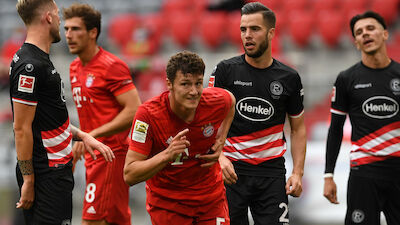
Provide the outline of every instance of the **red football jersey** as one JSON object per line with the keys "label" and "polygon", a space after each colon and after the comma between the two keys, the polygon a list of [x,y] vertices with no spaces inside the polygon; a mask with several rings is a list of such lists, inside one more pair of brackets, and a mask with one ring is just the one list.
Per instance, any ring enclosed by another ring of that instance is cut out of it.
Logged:
{"label": "red football jersey", "polygon": [[[224,186],[220,167],[218,163],[209,168],[203,168],[199,166],[206,161],[197,160],[197,155],[207,154],[215,142],[215,137],[220,126],[229,111],[232,101],[230,96],[227,91],[219,88],[208,88],[204,90],[194,118],[191,123],[187,123],[182,120],[175,114],[171,110],[168,97],[169,91],[165,92],[141,105],[136,113],[131,132],[131,137],[129,149],[148,156],[149,158],[166,149],[174,136],[181,131],[187,128],[190,130],[186,136],[190,143],[190,145],[186,152],[168,165],[147,181],[147,202],[152,205],[163,208],[170,206],[165,205],[165,199],[177,202],[187,206],[198,206],[205,205],[220,199],[224,196]],[[174,211],[182,211],[182,209],[173,208]]]}
{"label": "red football jersey", "polygon": [[[135,88],[127,64],[112,54],[100,48],[100,50],[89,63],[83,66],[80,59],[76,58],[70,65],[70,79],[73,97],[74,101],[76,105],[79,117],[81,130],[88,132],[114,119],[122,109],[115,97],[130,90]],[[127,149],[128,145],[127,138],[129,134],[129,130],[107,137],[97,138],[102,142],[114,150]]]}

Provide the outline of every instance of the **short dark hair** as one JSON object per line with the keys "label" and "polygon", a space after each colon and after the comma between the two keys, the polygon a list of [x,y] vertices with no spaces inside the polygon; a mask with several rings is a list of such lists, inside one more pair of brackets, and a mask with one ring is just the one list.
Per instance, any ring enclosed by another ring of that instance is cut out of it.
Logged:
{"label": "short dark hair", "polygon": [[70,7],[66,8],[63,8],[63,16],[64,20],[69,19],[74,17],[78,17],[82,19],[85,25],[87,30],[92,30],[93,28],[97,28],[97,33],[96,40],[97,40],[100,34],[101,30],[101,13],[93,8],[93,7],[87,4],[73,3]]}
{"label": "short dark hair", "polygon": [[16,7],[18,13],[25,24],[26,25],[30,25],[38,15],[39,13],[39,9],[46,5],[54,4],[54,0],[18,0]]}
{"label": "short dark hair", "polygon": [[252,2],[245,4],[241,9],[241,15],[245,15],[257,13],[262,13],[264,20],[268,27],[269,28],[275,28],[276,21],[276,17],[274,12],[270,9],[261,3],[257,2]]}
{"label": "short dark hair", "polygon": [[354,31],[354,27],[356,22],[362,19],[371,18],[375,19],[376,21],[382,25],[385,30],[387,29],[387,27],[384,18],[379,14],[373,11],[367,11],[363,13],[355,15],[350,21],[350,27],[353,37],[355,37]]}
{"label": "short dark hair", "polygon": [[180,70],[183,74],[187,74],[189,73],[195,75],[204,75],[205,67],[205,65],[202,59],[196,54],[189,51],[184,51],[176,54],[171,57],[168,62],[167,65],[166,69],[167,77],[171,83],[173,83],[176,77],[176,73]]}

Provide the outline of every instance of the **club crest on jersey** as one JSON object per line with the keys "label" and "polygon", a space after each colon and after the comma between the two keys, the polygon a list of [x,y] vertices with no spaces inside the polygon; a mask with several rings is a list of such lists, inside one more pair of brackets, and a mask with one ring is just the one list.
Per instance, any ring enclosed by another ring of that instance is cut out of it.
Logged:
{"label": "club crest on jersey", "polygon": [[32,72],[34,70],[34,66],[31,64],[26,64],[25,66],[25,70],[28,72]]}
{"label": "club crest on jersey", "polygon": [[271,82],[270,86],[270,90],[272,94],[278,96],[282,94],[283,92],[283,85],[278,81],[275,81]]}
{"label": "club crest on jersey", "polygon": [[20,75],[19,78],[18,87],[18,91],[29,93],[33,93],[34,87],[35,77],[31,76],[24,75]]}
{"label": "club crest on jersey", "polygon": [[352,221],[355,223],[360,223],[365,219],[365,215],[363,211],[358,209],[357,209],[353,211],[352,216]]}
{"label": "club crest on jersey", "polygon": [[148,129],[149,126],[150,125],[142,121],[138,120],[136,120],[132,131],[132,140],[142,143],[145,143]]}
{"label": "club crest on jersey", "polygon": [[396,78],[395,78],[390,81],[390,85],[391,89],[395,92],[400,92],[400,79]]}
{"label": "club crest on jersey", "polygon": [[86,83],[86,87],[88,87],[88,88],[92,86],[95,78],[93,74],[87,74]]}
{"label": "club crest on jersey", "polygon": [[206,125],[201,128],[203,131],[203,135],[206,137],[211,137],[214,133],[214,128],[212,124],[210,123]]}

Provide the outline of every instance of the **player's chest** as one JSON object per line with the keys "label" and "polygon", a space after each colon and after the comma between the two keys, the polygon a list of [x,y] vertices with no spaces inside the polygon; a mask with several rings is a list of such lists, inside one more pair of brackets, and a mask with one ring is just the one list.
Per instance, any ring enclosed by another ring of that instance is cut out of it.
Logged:
{"label": "player's chest", "polygon": [[363,77],[354,80],[350,87],[350,94],[349,96],[350,100],[351,108],[358,111],[362,111],[362,113],[369,117],[381,119],[386,118],[391,118],[399,113],[400,97],[400,78],[393,76],[383,76],[378,79],[375,75],[374,77]]}

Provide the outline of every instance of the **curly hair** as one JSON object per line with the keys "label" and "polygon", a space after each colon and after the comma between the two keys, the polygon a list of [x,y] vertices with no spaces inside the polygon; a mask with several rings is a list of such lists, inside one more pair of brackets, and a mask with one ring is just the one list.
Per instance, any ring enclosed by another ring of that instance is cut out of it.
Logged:
{"label": "curly hair", "polygon": [[63,13],[63,17],[65,21],[66,20],[74,17],[78,17],[82,19],[86,27],[86,30],[92,30],[93,28],[97,28],[97,33],[96,40],[97,40],[100,34],[101,28],[101,13],[93,8],[93,7],[87,4],[73,3],[70,7],[62,9]]}
{"label": "curly hair", "polygon": [[176,77],[177,72],[180,71],[184,74],[188,74],[188,73],[196,75],[204,75],[205,67],[205,65],[202,59],[196,54],[189,51],[184,51],[176,54],[172,56],[169,60],[166,68],[167,78],[173,83]]}

